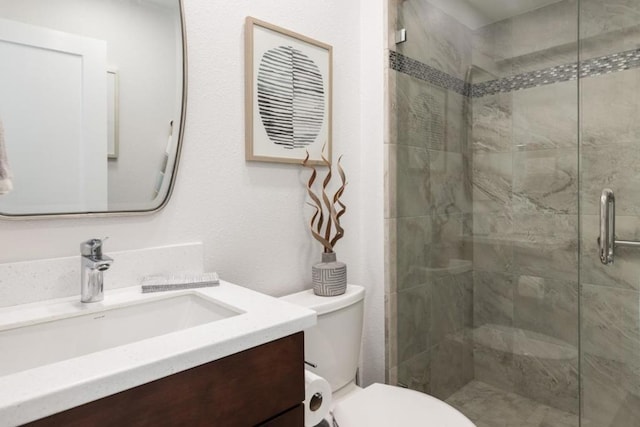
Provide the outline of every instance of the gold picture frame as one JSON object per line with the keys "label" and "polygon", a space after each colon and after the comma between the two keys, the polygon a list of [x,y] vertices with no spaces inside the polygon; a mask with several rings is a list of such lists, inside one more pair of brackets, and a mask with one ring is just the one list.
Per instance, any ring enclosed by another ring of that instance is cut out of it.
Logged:
{"label": "gold picture frame", "polygon": [[332,143],[332,74],[333,52],[332,46],[254,18],[247,16],[245,24],[245,148],[247,161],[255,161],[300,164],[309,152],[309,164],[323,165],[322,155],[331,163]]}

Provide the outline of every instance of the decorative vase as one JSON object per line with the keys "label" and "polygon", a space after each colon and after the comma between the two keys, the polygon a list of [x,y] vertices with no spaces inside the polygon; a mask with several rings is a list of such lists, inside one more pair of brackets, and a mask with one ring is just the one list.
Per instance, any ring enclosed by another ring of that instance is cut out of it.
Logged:
{"label": "decorative vase", "polygon": [[321,296],[336,296],[346,293],[347,277],[347,268],[345,263],[337,261],[335,252],[322,253],[322,262],[315,264],[312,268],[312,279],[314,294]]}

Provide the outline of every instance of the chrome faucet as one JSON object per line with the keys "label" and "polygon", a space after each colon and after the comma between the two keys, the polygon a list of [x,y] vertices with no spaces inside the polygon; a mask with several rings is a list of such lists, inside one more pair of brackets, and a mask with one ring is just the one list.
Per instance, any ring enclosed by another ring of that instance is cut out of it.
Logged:
{"label": "chrome faucet", "polygon": [[103,286],[103,272],[109,268],[113,262],[113,259],[102,254],[103,239],[92,239],[80,244],[81,253],[81,302],[86,303],[102,301],[104,299]]}

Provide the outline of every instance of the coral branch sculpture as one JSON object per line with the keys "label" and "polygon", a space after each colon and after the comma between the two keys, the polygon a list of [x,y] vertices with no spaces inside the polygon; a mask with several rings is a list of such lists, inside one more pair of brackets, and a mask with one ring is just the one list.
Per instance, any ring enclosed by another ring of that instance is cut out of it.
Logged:
{"label": "coral branch sculpture", "polygon": [[322,184],[321,196],[316,195],[312,188],[317,176],[317,172],[314,166],[308,164],[309,156],[308,152],[302,164],[312,170],[312,173],[307,184],[307,191],[309,196],[313,203],[307,203],[315,209],[315,211],[310,222],[310,227],[313,237],[323,245],[325,253],[332,253],[336,243],[344,236],[344,230],[340,224],[340,220],[346,211],[346,206],[342,203],[340,199],[344,192],[346,185],[346,177],[343,169],[340,164],[342,156],[338,159],[337,165],[338,173],[341,179],[341,185],[332,198],[327,195],[327,189],[332,177],[331,164],[322,154],[322,159],[328,168],[328,172]]}

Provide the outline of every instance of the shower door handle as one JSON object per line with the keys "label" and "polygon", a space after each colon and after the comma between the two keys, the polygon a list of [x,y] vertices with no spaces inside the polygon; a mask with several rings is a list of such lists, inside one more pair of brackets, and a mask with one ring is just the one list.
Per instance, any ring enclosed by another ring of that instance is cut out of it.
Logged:
{"label": "shower door handle", "polygon": [[599,248],[599,253],[601,262],[606,265],[614,263],[615,233],[615,197],[613,192],[611,189],[605,188],[602,192],[600,199],[600,231],[598,240]]}
{"label": "shower door handle", "polygon": [[614,263],[615,248],[619,246],[634,247],[640,247],[640,241],[621,240],[617,240],[615,234],[615,198],[613,190],[606,188],[602,191],[600,199],[600,231],[598,239],[599,251],[600,259],[603,264],[609,265]]}

